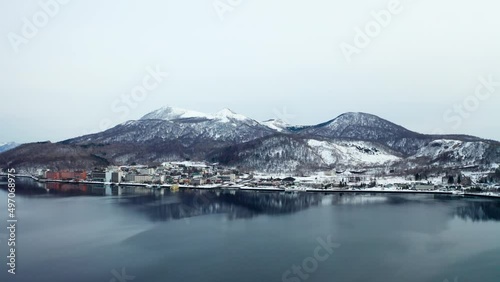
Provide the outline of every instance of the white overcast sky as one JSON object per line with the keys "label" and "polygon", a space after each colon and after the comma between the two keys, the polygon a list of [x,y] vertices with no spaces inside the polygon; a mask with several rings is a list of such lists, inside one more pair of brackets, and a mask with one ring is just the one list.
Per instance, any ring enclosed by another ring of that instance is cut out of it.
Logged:
{"label": "white overcast sky", "polygon": [[[402,12],[392,16],[391,22],[348,62],[339,47],[342,42],[354,45],[355,27],[363,28],[374,19],[370,12],[387,9],[388,0],[243,0],[221,20],[213,6],[214,0],[70,1],[59,9],[39,31],[15,52],[8,35],[14,33],[22,36],[23,18],[31,19],[42,10],[40,4],[50,1],[14,1],[0,0],[0,89],[2,105],[0,115],[0,142],[58,141],[99,130],[101,121],[108,120],[114,125],[143,115],[162,106],[173,106],[205,112],[214,112],[226,107],[257,120],[283,118],[294,124],[315,124],[326,121],[348,111],[359,111],[375,114],[415,131],[431,133],[438,129],[448,133],[460,133],[500,140],[500,84],[490,96],[473,105],[480,75],[500,82],[500,2],[496,0],[459,1],[455,0],[401,0]],[[142,83],[147,67],[158,66],[171,75],[126,115],[112,110],[113,103]],[[459,118],[452,108],[465,102],[471,103],[465,117]]]}

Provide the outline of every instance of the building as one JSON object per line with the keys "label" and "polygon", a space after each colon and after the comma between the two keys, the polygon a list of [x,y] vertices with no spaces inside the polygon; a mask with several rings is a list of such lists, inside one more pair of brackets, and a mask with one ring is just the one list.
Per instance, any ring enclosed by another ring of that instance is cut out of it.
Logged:
{"label": "building", "polygon": [[138,170],[137,168],[137,172],[140,174],[145,175],[151,175],[155,173],[155,169],[153,168],[140,168]]}
{"label": "building", "polygon": [[111,177],[111,182],[115,183],[119,183],[122,182],[122,177],[123,179],[124,175],[123,171],[119,170],[121,171],[118,171],[112,172]]}
{"label": "building", "polygon": [[296,179],[292,177],[286,177],[287,178],[284,178],[280,181],[285,185],[293,185]]}
{"label": "building", "polygon": [[152,181],[155,183],[161,184],[165,183],[166,176],[164,175],[156,175],[152,176]]}
{"label": "building", "polygon": [[424,190],[428,191],[431,190],[435,190],[435,188],[433,184],[425,184],[417,183],[419,184],[415,184],[415,189],[418,190]]}
{"label": "building", "polygon": [[364,175],[352,175],[347,177],[349,183],[350,183],[367,182],[368,180],[370,178]]}
{"label": "building", "polygon": [[88,174],[84,171],[47,171],[46,173],[46,177],[47,179],[56,180],[76,180],[80,181],[82,180],[86,180]]}
{"label": "building", "polygon": [[47,171],[45,175],[47,179],[58,180],[60,180],[60,176],[59,172],[51,171]]}
{"label": "building", "polygon": [[125,175],[125,181],[128,182],[134,182],[135,180],[135,178],[136,174],[134,173],[129,173]]}
{"label": "building", "polygon": [[151,182],[152,180],[152,176],[150,175],[135,175],[134,180],[134,182],[141,183],[147,182]]}
{"label": "building", "polygon": [[186,178],[180,178],[178,183],[180,184],[189,185],[190,183],[190,179]]}
{"label": "building", "polygon": [[105,175],[105,182],[111,182],[112,178],[112,175],[113,171],[111,170],[106,170]]}
{"label": "building", "polygon": [[449,174],[442,178],[442,184],[445,185],[454,185],[458,184],[459,185],[468,186],[472,185],[472,179],[469,177],[462,174]]}
{"label": "building", "polygon": [[226,175],[219,175],[218,178],[223,182],[235,182],[236,178],[235,174],[228,174]]}
{"label": "building", "polygon": [[36,172],[36,176],[46,178],[47,176],[46,177],[47,172],[51,171],[50,170],[44,169],[37,169]]}
{"label": "building", "polygon": [[201,178],[202,177],[198,177],[193,179],[192,178],[191,184],[194,185],[201,185],[205,184],[205,179]]}
{"label": "building", "polygon": [[93,172],[92,170],[91,177],[92,181],[105,182],[106,180],[106,172],[102,170],[94,170]]}

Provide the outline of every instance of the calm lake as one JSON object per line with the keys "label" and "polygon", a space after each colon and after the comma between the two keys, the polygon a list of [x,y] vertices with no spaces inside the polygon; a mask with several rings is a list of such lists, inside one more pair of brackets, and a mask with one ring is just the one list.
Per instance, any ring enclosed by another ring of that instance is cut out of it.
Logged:
{"label": "calm lake", "polygon": [[183,190],[176,192],[155,193],[143,188],[125,188],[52,184],[44,185],[25,180],[18,179],[16,197],[17,226],[16,231],[16,275],[7,274],[7,195],[5,179],[0,179],[0,216],[2,220],[0,232],[0,281],[66,281],[139,282],[174,281],[190,282],[321,281],[440,282],[467,281],[500,282],[500,200],[431,195],[372,194],[330,194]]}

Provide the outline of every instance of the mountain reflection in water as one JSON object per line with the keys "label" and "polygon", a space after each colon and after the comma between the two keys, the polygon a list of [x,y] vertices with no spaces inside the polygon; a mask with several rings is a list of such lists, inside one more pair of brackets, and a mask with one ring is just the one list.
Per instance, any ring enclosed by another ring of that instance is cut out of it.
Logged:
{"label": "mountain reflection in water", "polygon": [[[369,205],[381,205],[426,204],[431,205],[437,202],[445,202],[453,206],[453,215],[467,220],[478,221],[500,221],[500,201],[495,199],[465,198],[443,195],[427,195],[364,193],[303,193],[267,192],[232,190],[195,190],[185,189],[175,192],[165,189],[161,192],[142,187],[122,186],[124,187],[90,184],[55,183],[40,183],[27,179],[18,178],[16,194],[31,197],[61,197],[84,196],[106,196],[116,198],[119,205],[145,215],[152,221],[167,221],[211,214],[226,214],[228,219],[249,218],[261,215],[274,215],[294,213],[313,207],[324,205],[342,205],[346,206]],[[7,186],[1,185],[2,190]],[[3,177],[0,182],[4,182]]]}

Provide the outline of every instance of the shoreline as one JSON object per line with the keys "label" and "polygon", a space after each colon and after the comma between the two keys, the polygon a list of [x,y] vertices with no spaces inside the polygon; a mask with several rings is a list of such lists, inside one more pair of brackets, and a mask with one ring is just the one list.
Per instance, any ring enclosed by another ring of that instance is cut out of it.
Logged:
{"label": "shoreline", "polygon": [[[500,194],[490,194],[493,192],[486,192],[489,194],[477,193],[469,193],[457,194],[452,191],[426,190],[397,190],[375,189],[371,188],[365,189],[352,189],[317,189],[313,188],[299,189],[287,189],[280,187],[243,187],[238,185],[232,186],[225,185],[202,185],[198,186],[188,185],[178,185],[179,189],[213,190],[219,189],[224,190],[258,191],[263,192],[274,192],[297,193],[368,193],[391,194],[416,194],[439,195],[447,195],[461,197],[477,197],[495,199],[500,199]],[[117,186],[126,186],[143,187],[151,189],[170,189],[173,185],[166,184],[126,183],[128,182],[115,183],[111,182],[89,181],[59,180],[42,179],[29,175],[22,175],[14,174],[16,177],[29,178],[40,183],[62,183],[79,185],[80,184],[95,184]],[[6,176],[9,174],[0,173],[0,176]]]}

